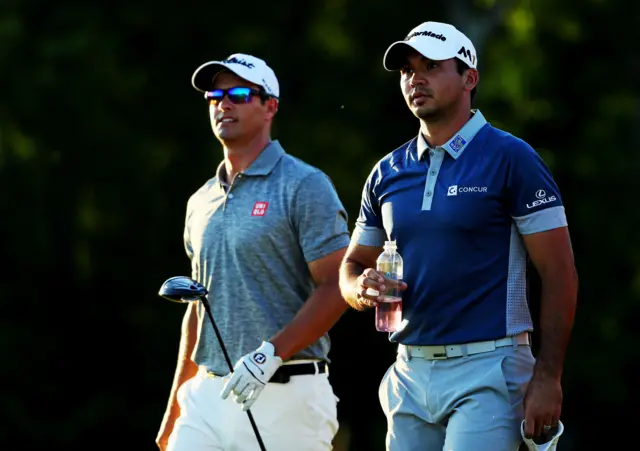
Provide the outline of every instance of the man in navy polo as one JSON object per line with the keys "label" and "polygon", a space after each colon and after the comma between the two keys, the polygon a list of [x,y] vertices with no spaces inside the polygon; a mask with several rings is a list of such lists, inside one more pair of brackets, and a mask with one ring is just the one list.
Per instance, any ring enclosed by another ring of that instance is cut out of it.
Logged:
{"label": "man in navy polo", "polygon": [[[368,288],[382,292],[386,280],[373,269],[385,239],[395,240],[404,260],[403,325],[389,339],[398,343],[398,358],[383,377],[378,396],[388,421],[387,450],[515,451],[522,442],[521,423],[525,420],[524,436],[537,436],[559,424],[562,399],[561,379],[564,357],[574,319],[577,291],[577,278],[565,213],[559,190],[543,160],[526,142],[490,125],[479,110],[470,110],[478,79],[477,56],[472,41],[450,24],[426,22],[413,29],[406,39],[392,44],[384,56],[384,68],[400,72],[402,93],[411,111],[420,121],[420,134],[379,160],[365,183],[359,217],[341,269],[341,291],[348,303],[358,311],[375,306],[381,299],[366,293]],[[526,258],[530,258],[542,281],[540,350],[535,359],[531,353],[529,333],[534,329],[527,301]]]}

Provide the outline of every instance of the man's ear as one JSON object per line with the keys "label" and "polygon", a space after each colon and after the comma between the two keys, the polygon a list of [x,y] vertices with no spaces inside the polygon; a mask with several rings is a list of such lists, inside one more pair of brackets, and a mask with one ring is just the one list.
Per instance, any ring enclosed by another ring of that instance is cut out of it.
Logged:
{"label": "man's ear", "polygon": [[278,110],[279,105],[279,101],[278,100],[273,98],[269,98],[266,102],[267,111],[268,115],[269,118],[273,118],[277,112]]}
{"label": "man's ear", "polygon": [[476,86],[479,80],[479,74],[477,70],[475,69],[467,69],[464,78],[464,84],[465,88],[469,91],[473,90]]}

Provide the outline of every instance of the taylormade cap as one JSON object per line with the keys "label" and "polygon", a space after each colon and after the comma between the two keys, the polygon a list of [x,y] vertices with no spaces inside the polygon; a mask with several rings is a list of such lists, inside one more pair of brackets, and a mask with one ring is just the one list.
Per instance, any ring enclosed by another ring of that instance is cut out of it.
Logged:
{"label": "taylormade cap", "polygon": [[214,76],[226,69],[232,72],[241,78],[257,85],[263,88],[265,92],[277,98],[279,97],[279,84],[276,76],[273,70],[262,59],[246,54],[236,53],[221,61],[212,61],[205,63],[196,69],[192,77],[192,84],[194,88],[202,92],[210,90]]}
{"label": "taylormade cap", "polygon": [[383,66],[389,71],[401,69],[406,63],[406,53],[408,48],[412,48],[427,58],[438,61],[454,58],[458,58],[472,68],[477,69],[477,54],[472,42],[469,38],[452,25],[438,22],[424,22],[412,30],[404,40],[395,42],[388,47],[383,59]]}

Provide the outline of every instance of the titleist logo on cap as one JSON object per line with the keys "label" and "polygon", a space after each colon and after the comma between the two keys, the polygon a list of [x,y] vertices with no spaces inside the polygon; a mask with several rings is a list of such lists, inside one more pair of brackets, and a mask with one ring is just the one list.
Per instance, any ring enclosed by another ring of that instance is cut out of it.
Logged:
{"label": "titleist logo on cap", "polygon": [[235,57],[232,57],[234,58],[227,59],[223,61],[223,63],[238,64],[242,65],[248,68],[255,68],[254,64],[250,63],[243,59],[239,59]]}

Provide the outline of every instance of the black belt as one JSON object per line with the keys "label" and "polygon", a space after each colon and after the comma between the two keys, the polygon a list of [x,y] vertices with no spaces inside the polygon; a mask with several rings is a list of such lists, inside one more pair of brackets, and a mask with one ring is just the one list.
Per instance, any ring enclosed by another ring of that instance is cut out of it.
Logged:
{"label": "black belt", "polygon": [[322,374],[327,372],[327,364],[324,362],[311,362],[307,363],[283,365],[281,365],[269,381],[271,383],[285,383],[289,382],[291,376],[304,375],[316,374],[316,367],[317,369],[317,374]]}
{"label": "black belt", "polygon": [[[283,365],[279,367],[269,381],[271,383],[285,383],[289,382],[291,376],[304,375],[312,375],[316,374],[316,367],[317,369],[317,374],[322,374],[328,372],[328,367],[326,362],[310,362],[306,363]],[[207,372],[210,374],[217,377],[225,377],[210,371]]]}

